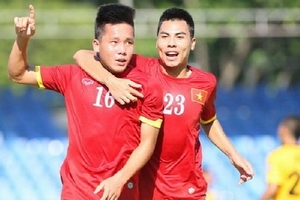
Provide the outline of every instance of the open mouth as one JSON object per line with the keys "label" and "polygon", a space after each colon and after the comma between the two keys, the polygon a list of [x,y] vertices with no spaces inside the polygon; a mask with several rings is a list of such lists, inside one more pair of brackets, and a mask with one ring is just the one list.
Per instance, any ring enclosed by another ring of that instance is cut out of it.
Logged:
{"label": "open mouth", "polygon": [[180,53],[174,52],[166,52],[165,55],[166,55],[168,59],[172,60],[176,59],[179,54]]}
{"label": "open mouth", "polygon": [[119,64],[118,65],[124,66],[126,63],[126,59],[118,59],[115,61]]}

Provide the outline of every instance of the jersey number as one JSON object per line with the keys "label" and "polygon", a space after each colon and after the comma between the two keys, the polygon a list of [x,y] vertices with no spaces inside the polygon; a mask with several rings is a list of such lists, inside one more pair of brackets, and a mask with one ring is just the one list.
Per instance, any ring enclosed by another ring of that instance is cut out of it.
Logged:
{"label": "jersey number", "polygon": [[297,172],[293,172],[295,173],[290,174],[289,178],[291,178],[295,177],[295,182],[292,187],[290,191],[289,192],[290,195],[300,195],[300,194],[296,192],[296,188],[300,181],[300,174]]}
{"label": "jersey number", "polygon": [[96,101],[93,105],[97,107],[103,107],[103,105],[108,108],[111,108],[114,104],[114,99],[111,95],[110,92],[107,92],[105,95],[104,102],[102,101],[101,103],[101,98],[104,88],[102,87],[97,87],[96,89],[98,90],[97,97],[96,96]]}
{"label": "jersey number", "polygon": [[[164,96],[164,101],[166,104],[163,113],[165,114],[172,115],[174,113],[176,115],[181,115],[184,111],[184,107],[185,97],[182,95],[178,95],[174,97],[172,94],[168,93]],[[173,105],[175,101],[176,105]]]}

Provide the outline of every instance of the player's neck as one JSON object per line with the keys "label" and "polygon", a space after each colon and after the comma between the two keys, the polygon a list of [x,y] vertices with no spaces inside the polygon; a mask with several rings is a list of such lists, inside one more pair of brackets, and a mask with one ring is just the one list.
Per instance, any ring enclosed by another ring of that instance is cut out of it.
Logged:
{"label": "player's neck", "polygon": [[298,145],[298,141],[293,138],[285,138],[282,140],[282,144],[287,145]]}
{"label": "player's neck", "polygon": [[177,66],[168,66],[164,65],[161,61],[160,65],[162,72],[165,74],[175,78],[188,78],[192,73],[192,72],[188,66],[187,65]]}
{"label": "player's neck", "polygon": [[185,68],[181,70],[179,70],[175,68],[167,67],[163,67],[163,66],[161,67],[163,72],[164,73],[172,77],[177,78],[187,78],[191,75],[192,71],[190,69],[186,68]]}

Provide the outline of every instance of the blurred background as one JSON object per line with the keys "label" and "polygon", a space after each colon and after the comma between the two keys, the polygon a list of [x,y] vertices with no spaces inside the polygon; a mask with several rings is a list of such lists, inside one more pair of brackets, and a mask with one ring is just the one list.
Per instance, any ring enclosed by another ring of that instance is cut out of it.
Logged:
{"label": "blurred background", "polygon": [[101,3],[120,2],[137,8],[135,52],[148,56],[157,56],[155,46],[156,28],[159,17],[163,10],[172,6],[186,8],[195,19],[197,46],[190,56],[190,63],[216,75],[219,84],[216,103],[219,119],[235,147],[253,164],[255,171],[255,178],[244,185],[238,185],[239,176],[226,157],[201,134],[204,155],[203,166],[211,172],[210,189],[218,195],[217,200],[257,200],[265,188],[265,158],[269,152],[280,144],[276,132],[278,122],[288,114],[300,114],[299,104],[300,94],[300,1],[264,0],[150,0],[146,1],[130,0],[111,1],[91,0],[12,0],[8,1],[0,0],[0,144],[0,200],[60,200],[60,187],[59,169],[65,154],[68,140],[63,98],[59,94],[49,91],[41,91],[35,88],[12,84],[7,77],[6,68],[9,54],[15,37],[13,25],[14,16],[28,16],[28,4],[34,4],[36,11],[37,31],[29,46],[29,62],[33,65],[48,65],[73,63],[73,54],[79,49],[92,49],[93,23],[97,8]]}

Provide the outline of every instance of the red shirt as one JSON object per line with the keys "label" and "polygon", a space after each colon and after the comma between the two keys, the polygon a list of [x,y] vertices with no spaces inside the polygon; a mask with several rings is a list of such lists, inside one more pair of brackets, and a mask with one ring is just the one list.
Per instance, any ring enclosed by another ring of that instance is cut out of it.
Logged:
{"label": "red shirt", "polygon": [[163,73],[157,59],[151,58],[144,58],[137,55],[133,60],[135,65],[139,68],[150,73],[157,78],[162,86],[164,95],[164,118],[163,125],[161,129],[154,154],[149,162],[142,170],[140,183],[141,187],[141,200],[151,199],[155,200],[166,199],[178,200],[181,199],[198,200],[204,197],[207,189],[207,185],[202,175],[201,162],[202,164],[202,154],[201,145],[199,140],[200,122],[205,123],[215,120],[216,114],[214,102],[216,94],[216,80],[213,74],[188,66],[192,72],[189,78],[174,78]]}
{"label": "red shirt", "polygon": [[[63,185],[62,194],[62,199],[75,199],[79,200],[84,199],[93,199],[98,200],[101,194],[95,195],[92,193],[101,181],[113,175],[122,168],[132,152],[138,146],[140,139],[140,127],[141,121],[160,128],[162,116],[162,90],[158,83],[147,74],[136,69],[129,69],[121,76],[134,80],[143,85],[141,92],[144,94],[145,98],[134,103],[122,106],[116,102],[108,91],[106,86],[98,83],[83,71],[79,66],[73,65],[63,65],[54,67],[41,67],[38,81],[41,87],[59,92],[64,96],[68,121],[68,128],[69,144],[67,154],[61,169],[61,176]],[[119,199],[138,199],[137,177],[135,176],[128,183],[128,191],[124,192],[129,194],[124,195]]]}

